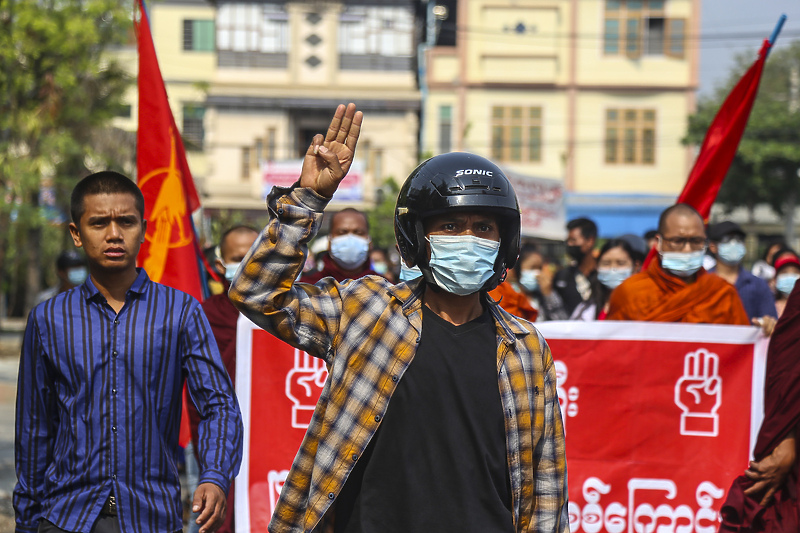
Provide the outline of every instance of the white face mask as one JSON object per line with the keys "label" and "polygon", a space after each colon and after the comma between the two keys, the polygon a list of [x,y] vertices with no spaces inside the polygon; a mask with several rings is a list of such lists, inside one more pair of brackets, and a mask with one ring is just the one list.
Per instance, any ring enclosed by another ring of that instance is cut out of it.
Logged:
{"label": "white face mask", "polygon": [[434,280],[438,286],[447,291],[462,296],[478,292],[494,273],[494,266],[500,246],[499,241],[484,239],[471,235],[430,235],[428,239],[430,244],[431,254],[429,264]]}
{"label": "white face mask", "polygon": [[330,238],[330,254],[337,264],[346,270],[354,270],[362,265],[366,262],[369,250],[369,239],[353,234],[346,234]]}
{"label": "white face mask", "polygon": [[237,262],[235,263],[223,263],[225,267],[225,277],[228,281],[232,281],[235,274],[242,262]]}

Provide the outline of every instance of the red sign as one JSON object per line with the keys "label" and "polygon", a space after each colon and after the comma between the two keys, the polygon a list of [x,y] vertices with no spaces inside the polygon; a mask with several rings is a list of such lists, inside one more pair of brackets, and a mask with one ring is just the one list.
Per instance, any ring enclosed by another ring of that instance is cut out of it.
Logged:
{"label": "red sign", "polygon": [[[716,532],[718,511],[730,481],[744,470],[760,422],[766,341],[758,341],[758,329],[746,327],[617,322],[547,322],[540,327],[554,354],[559,395],[566,432],[571,531],[621,533]],[[237,493],[250,495],[236,500],[237,530],[264,531],[327,376],[325,363],[279,341],[240,318],[237,353],[237,390],[245,424],[245,456],[237,482]]]}

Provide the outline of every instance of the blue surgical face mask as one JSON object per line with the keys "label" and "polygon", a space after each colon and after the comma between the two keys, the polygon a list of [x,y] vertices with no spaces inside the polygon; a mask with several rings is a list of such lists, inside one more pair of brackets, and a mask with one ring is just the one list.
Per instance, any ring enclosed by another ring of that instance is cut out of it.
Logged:
{"label": "blue surgical face mask", "polygon": [[240,266],[241,262],[237,262],[235,263],[224,263],[225,269],[225,277],[228,281],[232,281],[235,274]]}
{"label": "blue surgical face mask", "polygon": [[800,274],[792,273],[784,273],[786,274],[781,274],[776,277],[776,289],[784,295],[788,296],[792,291],[794,287],[797,280],[800,279]]}
{"label": "blue surgical face mask", "polygon": [[401,266],[399,276],[399,280],[405,282],[415,279],[422,276],[422,272],[417,266],[411,267],[406,266],[404,262],[401,261]]}
{"label": "blue surgical face mask", "polygon": [[388,265],[384,262],[373,262],[372,265],[372,270],[373,270],[379,274],[383,275],[387,273],[389,269],[388,270]]}
{"label": "blue surgical face mask", "polygon": [[737,240],[733,240],[726,242],[718,243],[718,257],[723,263],[734,266],[740,264],[746,253],[746,248],[744,242]]}
{"label": "blue surgical face mask", "polygon": [[519,283],[529,292],[536,292],[539,288],[538,277],[542,271],[538,269],[532,269],[530,270],[522,270],[520,273]]}
{"label": "blue surgical face mask", "polygon": [[599,282],[610,289],[614,289],[617,287],[632,274],[632,267],[625,268],[599,268],[597,271],[597,277]]}
{"label": "blue surgical face mask", "polygon": [[353,234],[346,234],[330,238],[330,254],[337,264],[346,270],[355,270],[366,262],[369,249],[369,239]]}
{"label": "blue surgical face mask", "polygon": [[431,251],[431,257],[429,263],[434,280],[438,286],[447,291],[462,296],[478,292],[494,273],[494,265],[499,249],[499,241],[484,239],[471,235],[430,235],[428,239]]}
{"label": "blue surgical face mask", "polygon": [[700,270],[702,266],[705,253],[705,249],[686,253],[684,252],[661,252],[661,265],[663,269],[672,274],[679,277],[690,277]]}
{"label": "blue surgical face mask", "polygon": [[67,269],[67,278],[70,283],[75,286],[82,284],[86,279],[88,275],[87,267],[80,266]]}

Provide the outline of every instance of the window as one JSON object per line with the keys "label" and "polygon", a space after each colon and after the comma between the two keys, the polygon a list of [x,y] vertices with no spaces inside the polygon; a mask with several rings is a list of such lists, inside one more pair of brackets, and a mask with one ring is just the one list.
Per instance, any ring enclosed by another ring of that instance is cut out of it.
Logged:
{"label": "window", "polygon": [[187,149],[191,151],[202,151],[204,144],[204,118],[205,108],[194,104],[188,104],[183,106],[183,116],[182,135]]}
{"label": "window", "polygon": [[672,19],[665,17],[665,0],[605,0],[604,39],[603,49],[605,55],[614,56],[623,54],[629,58],[636,59],[643,55],[656,56],[660,55],[677,58],[685,58],[686,20],[678,18]]}
{"label": "window", "polygon": [[268,161],[274,161],[276,157],[275,151],[276,151],[276,128],[268,128],[267,135],[267,152],[266,156]]}
{"label": "window", "polygon": [[220,66],[234,67],[285,68],[288,64],[289,30],[289,17],[284,4],[270,3],[245,3],[220,3],[217,19],[217,39],[218,59]]}
{"label": "window", "polygon": [[213,20],[183,20],[183,50],[188,51],[215,51],[215,28]]}
{"label": "window", "polygon": [[608,109],[606,115],[605,162],[611,164],[638,165],[655,165],[655,132],[656,112],[652,110],[622,109]]}
{"label": "window", "polygon": [[491,150],[492,158],[500,161],[523,162],[537,162],[542,160],[542,107],[530,107],[514,106],[506,107],[496,106],[492,108],[491,125]]}
{"label": "window", "polygon": [[448,105],[439,106],[439,153],[449,153],[452,149],[452,106]]}
{"label": "window", "polygon": [[347,5],[341,14],[339,20],[338,45],[340,68],[344,70],[408,70],[412,68],[412,59],[414,55],[414,15],[412,6],[395,6],[387,5],[379,6]]}
{"label": "window", "polygon": [[240,176],[243,182],[249,180],[250,175],[251,163],[251,147],[243,147],[241,155],[241,163]]}

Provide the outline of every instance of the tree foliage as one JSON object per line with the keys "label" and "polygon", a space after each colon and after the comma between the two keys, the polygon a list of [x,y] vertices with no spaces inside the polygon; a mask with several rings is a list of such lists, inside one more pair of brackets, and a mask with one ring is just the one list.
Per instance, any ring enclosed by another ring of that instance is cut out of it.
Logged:
{"label": "tree foliage", "polygon": [[91,171],[107,168],[130,171],[124,163],[109,158],[120,155],[118,143],[98,143],[98,139],[115,139],[108,129],[111,120],[120,109],[121,97],[131,81],[121,66],[108,57],[108,48],[129,43],[131,35],[130,5],[114,0],[0,0],[0,163],[0,265],[5,290],[12,289],[11,298],[18,297],[18,311],[29,306],[42,281],[42,265],[50,272],[56,254],[68,243],[66,227],[70,191],[76,182]]}
{"label": "tree foliage", "polygon": [[[736,156],[722,186],[717,200],[729,211],[737,207],[745,207],[751,210],[758,204],[766,203],[778,214],[784,214],[788,205],[793,205],[800,191],[800,180],[797,173],[800,168],[800,42],[794,42],[788,47],[772,51],[766,62],[758,94]],[[754,61],[755,52],[739,56],[727,82],[718,88],[712,96],[701,100],[698,105],[698,112],[689,117],[689,127],[685,142],[699,145],[722,103],[735,84]]]}

